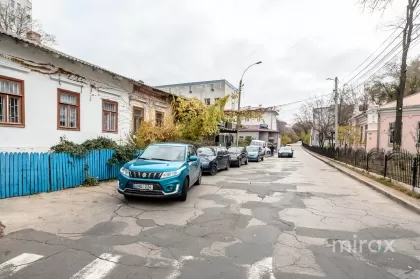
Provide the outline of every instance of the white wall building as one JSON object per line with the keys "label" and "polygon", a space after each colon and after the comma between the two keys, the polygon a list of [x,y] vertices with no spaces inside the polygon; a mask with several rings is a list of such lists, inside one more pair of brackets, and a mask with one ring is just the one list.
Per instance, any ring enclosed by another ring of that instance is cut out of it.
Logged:
{"label": "white wall building", "polygon": [[20,38],[0,31],[0,151],[46,151],[53,145],[57,144],[64,135],[68,140],[80,143],[87,139],[105,136],[120,142],[125,141],[130,132],[145,120],[152,120],[157,123],[161,122],[165,114],[169,112],[170,107],[167,93],[76,58],[29,40]]}
{"label": "white wall building", "polygon": [[[216,80],[196,82],[165,85],[154,86],[164,91],[178,96],[182,96],[188,98],[196,98],[209,105],[214,103],[217,100],[226,96],[231,96],[239,90],[226,80],[222,79],[223,80]],[[237,99],[230,98],[228,102],[225,107],[225,109],[237,109]]]}
{"label": "white wall building", "polygon": [[[279,114],[278,112],[274,110],[269,110],[271,111],[265,111],[262,118],[260,119],[241,119],[241,125],[247,126],[248,125],[254,125],[267,124],[269,129],[277,131],[278,130],[277,123],[277,117]],[[262,109],[262,108],[261,104],[259,107],[251,107],[253,106],[242,107],[241,110],[247,110],[247,109],[251,110],[255,110]]]}

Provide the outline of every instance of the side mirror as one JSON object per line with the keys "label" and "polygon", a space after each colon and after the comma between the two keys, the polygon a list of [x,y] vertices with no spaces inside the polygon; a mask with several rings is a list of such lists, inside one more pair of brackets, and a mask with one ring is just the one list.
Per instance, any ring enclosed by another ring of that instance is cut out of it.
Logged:
{"label": "side mirror", "polygon": [[198,160],[198,157],[196,156],[190,156],[189,159],[189,161],[194,162]]}

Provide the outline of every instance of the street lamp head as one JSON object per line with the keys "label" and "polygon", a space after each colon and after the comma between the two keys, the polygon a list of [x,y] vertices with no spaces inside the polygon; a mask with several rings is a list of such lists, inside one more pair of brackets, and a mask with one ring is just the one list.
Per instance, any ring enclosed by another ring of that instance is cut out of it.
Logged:
{"label": "street lamp head", "polygon": [[335,80],[332,78],[328,78],[325,80]]}
{"label": "street lamp head", "polygon": [[254,64],[261,64],[263,62],[261,61],[258,62]]}

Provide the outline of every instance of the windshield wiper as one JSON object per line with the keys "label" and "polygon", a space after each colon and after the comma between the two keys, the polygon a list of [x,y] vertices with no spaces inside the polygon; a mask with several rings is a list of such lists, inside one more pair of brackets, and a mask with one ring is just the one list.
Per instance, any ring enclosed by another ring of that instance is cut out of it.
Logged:
{"label": "windshield wiper", "polygon": [[170,160],[158,158],[150,158],[150,160],[154,160],[163,161],[172,161]]}

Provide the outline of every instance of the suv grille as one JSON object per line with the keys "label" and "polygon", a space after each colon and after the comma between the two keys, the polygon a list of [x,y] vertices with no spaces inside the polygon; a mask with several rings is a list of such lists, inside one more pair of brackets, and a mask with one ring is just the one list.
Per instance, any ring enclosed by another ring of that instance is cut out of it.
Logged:
{"label": "suv grille", "polygon": [[144,172],[130,171],[130,177],[135,178],[152,179],[160,179],[162,175],[162,173],[146,172]]}

